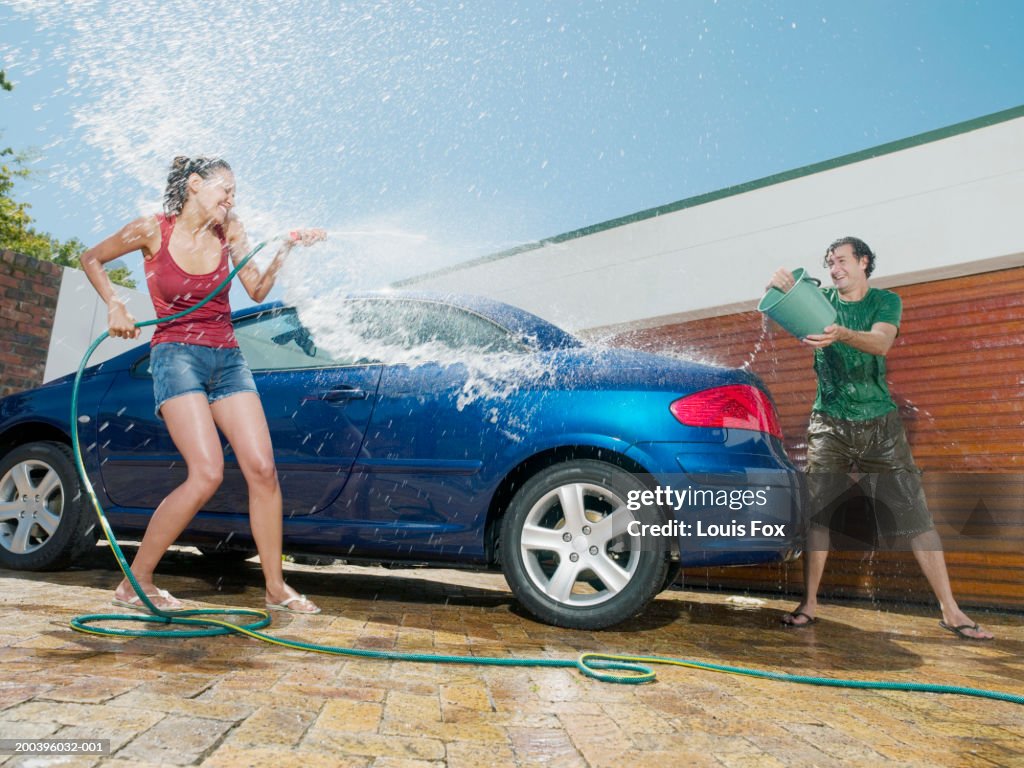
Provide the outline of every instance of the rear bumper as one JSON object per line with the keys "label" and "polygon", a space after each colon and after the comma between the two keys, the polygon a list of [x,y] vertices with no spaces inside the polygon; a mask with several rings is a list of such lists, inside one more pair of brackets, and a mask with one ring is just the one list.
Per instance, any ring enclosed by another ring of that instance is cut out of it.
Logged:
{"label": "rear bumper", "polygon": [[665,471],[653,472],[646,478],[651,493],[641,501],[661,506],[667,526],[649,535],[669,536],[683,565],[736,565],[768,562],[791,558],[798,552],[802,539],[806,497],[802,477],[789,461],[775,440],[749,440],[743,445],[676,443],[638,444],[631,449],[632,458],[647,466],[663,467]]}

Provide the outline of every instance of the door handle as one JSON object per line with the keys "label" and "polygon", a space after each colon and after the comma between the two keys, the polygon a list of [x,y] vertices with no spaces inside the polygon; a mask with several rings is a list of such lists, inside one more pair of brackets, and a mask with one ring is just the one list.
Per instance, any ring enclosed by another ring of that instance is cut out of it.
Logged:
{"label": "door handle", "polygon": [[365,390],[353,387],[340,387],[331,390],[321,395],[320,399],[324,401],[333,403],[340,402],[346,402],[352,400],[367,399],[367,393]]}

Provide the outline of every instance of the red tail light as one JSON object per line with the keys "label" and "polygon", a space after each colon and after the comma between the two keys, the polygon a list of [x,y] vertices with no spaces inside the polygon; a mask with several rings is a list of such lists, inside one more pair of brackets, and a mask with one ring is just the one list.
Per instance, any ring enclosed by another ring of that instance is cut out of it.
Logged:
{"label": "red tail light", "polygon": [[670,406],[670,411],[679,422],[687,426],[717,428],[753,430],[770,434],[782,439],[782,432],[775,409],[767,395],[758,388],[748,385],[727,385],[701,391],[674,401]]}

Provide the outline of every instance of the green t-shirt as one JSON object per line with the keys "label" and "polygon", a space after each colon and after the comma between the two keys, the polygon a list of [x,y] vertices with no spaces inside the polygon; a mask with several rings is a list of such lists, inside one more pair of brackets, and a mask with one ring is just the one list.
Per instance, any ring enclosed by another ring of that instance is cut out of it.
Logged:
{"label": "green t-shirt", "polygon": [[[854,421],[874,419],[896,409],[885,379],[886,367],[884,356],[865,353],[843,343],[836,343],[823,349],[815,350],[814,366],[818,381],[814,410],[823,412],[835,418]],[[901,297],[891,291],[870,288],[861,301],[848,302],[841,299],[836,288],[825,288],[822,293],[837,310],[837,324],[855,331],[869,331],[876,322],[887,322],[899,328],[902,311]]]}

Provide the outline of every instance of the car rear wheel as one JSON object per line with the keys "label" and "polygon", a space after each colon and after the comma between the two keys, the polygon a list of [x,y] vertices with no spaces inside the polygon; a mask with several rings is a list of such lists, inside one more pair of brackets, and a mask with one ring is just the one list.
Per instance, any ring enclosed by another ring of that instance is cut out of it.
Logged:
{"label": "car rear wheel", "polygon": [[0,565],[6,568],[24,570],[51,570],[63,568],[96,545],[92,533],[96,520],[85,502],[69,448],[62,444],[51,442],[37,442],[16,447],[0,461]]}
{"label": "car rear wheel", "polygon": [[665,591],[675,586],[679,583],[679,577],[682,571],[682,564],[677,560],[669,560],[665,580],[660,591]]}
{"label": "car rear wheel", "polygon": [[665,539],[628,531],[629,523],[662,524],[665,518],[656,506],[642,506],[634,512],[626,508],[629,491],[646,491],[646,486],[630,473],[614,465],[592,460],[576,460],[548,467],[529,479],[514,497],[502,522],[500,548],[503,571],[512,591],[524,607],[542,621],[562,627],[593,630],[615,625],[641,612],[664,585],[668,566]]}

